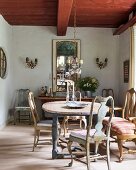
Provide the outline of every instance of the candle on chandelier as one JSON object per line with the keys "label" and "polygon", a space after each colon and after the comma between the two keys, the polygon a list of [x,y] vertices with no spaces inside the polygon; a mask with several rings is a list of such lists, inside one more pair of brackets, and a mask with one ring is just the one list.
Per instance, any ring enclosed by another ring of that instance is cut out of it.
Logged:
{"label": "candle on chandelier", "polygon": [[70,64],[71,62],[70,58],[69,60],[68,58],[67,63]]}
{"label": "candle on chandelier", "polygon": [[76,56],[76,63],[78,63],[78,58]]}
{"label": "candle on chandelier", "polygon": [[83,64],[83,60],[81,58],[80,63],[81,64]]}

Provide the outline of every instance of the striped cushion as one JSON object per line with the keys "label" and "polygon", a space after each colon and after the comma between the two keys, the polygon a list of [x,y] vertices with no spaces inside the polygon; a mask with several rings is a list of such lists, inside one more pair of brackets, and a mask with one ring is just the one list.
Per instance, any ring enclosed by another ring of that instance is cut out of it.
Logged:
{"label": "striped cushion", "polygon": [[[111,124],[111,130],[119,134],[134,134],[135,126],[135,124],[128,121],[128,120],[118,117],[113,117]],[[108,118],[106,117],[103,122],[104,124],[108,124]]]}
{"label": "striped cushion", "polygon": [[[113,123],[114,122],[126,121],[124,120],[128,121],[127,120],[120,117],[113,117],[111,122]],[[109,118],[110,117],[105,117],[103,121],[103,124],[108,124]]]}

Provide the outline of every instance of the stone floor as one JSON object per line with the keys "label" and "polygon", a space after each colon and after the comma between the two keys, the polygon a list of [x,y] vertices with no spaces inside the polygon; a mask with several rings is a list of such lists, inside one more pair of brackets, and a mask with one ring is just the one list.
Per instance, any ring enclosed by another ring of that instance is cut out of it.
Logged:
{"label": "stone floor", "polygon": [[[32,152],[33,138],[33,128],[32,126],[20,125],[10,125],[0,131],[0,170],[54,170],[86,170],[86,165],[80,162],[76,161],[75,160],[72,167],[68,167],[69,159],[58,159],[52,160],[51,156],[52,146],[50,142],[51,137],[50,135],[46,136],[47,141],[44,145],[40,145],[36,147],[35,152]],[[126,154],[122,163],[118,163],[118,155],[117,144],[113,143],[111,143],[111,166],[112,170],[135,170],[136,168],[136,154]],[[102,160],[98,160],[97,162],[91,162],[91,169],[94,170],[107,170],[106,161]],[[66,152],[66,149],[63,150]]]}

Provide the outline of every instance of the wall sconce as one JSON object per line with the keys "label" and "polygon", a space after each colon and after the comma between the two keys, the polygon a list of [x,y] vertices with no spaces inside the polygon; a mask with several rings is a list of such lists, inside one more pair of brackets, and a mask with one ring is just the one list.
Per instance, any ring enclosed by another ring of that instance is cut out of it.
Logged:
{"label": "wall sconce", "polygon": [[98,57],[96,59],[96,63],[99,68],[101,69],[107,66],[108,59],[106,57],[104,61],[105,62],[100,61]]}
{"label": "wall sconce", "polygon": [[26,63],[28,67],[29,68],[33,69],[38,63],[38,59],[36,57],[34,61],[29,59],[30,58],[26,57]]}

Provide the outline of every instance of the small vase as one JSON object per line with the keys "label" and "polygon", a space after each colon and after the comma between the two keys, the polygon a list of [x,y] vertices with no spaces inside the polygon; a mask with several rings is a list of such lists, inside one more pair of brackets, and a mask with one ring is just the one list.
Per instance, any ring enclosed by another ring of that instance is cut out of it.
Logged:
{"label": "small vase", "polygon": [[90,91],[84,91],[84,97],[88,98],[92,97],[92,92]]}

